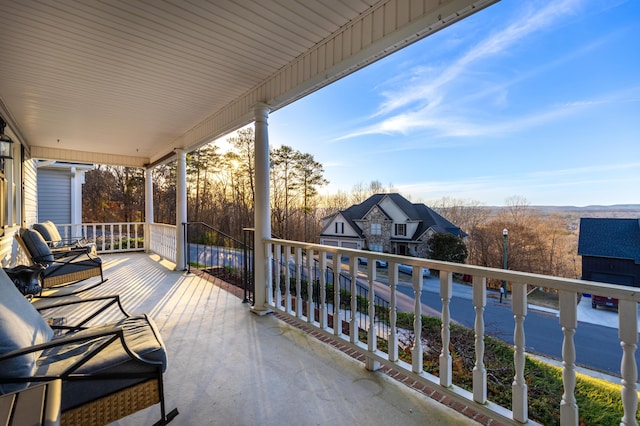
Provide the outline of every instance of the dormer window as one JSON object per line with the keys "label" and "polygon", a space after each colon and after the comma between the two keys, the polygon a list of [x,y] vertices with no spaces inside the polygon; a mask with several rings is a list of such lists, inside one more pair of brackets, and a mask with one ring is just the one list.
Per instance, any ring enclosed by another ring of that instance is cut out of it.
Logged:
{"label": "dormer window", "polygon": [[395,235],[400,236],[406,236],[406,224],[395,224]]}
{"label": "dormer window", "polygon": [[338,234],[344,234],[344,223],[342,222],[335,222],[335,233]]}

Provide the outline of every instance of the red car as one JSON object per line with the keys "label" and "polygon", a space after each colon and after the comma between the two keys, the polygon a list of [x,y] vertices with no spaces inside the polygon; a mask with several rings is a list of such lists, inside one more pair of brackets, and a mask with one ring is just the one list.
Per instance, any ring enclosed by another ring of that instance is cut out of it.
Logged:
{"label": "red car", "polygon": [[612,298],[612,297],[592,295],[592,309],[596,309],[598,305],[609,307],[613,307],[617,309],[618,307],[618,299],[616,298]]}

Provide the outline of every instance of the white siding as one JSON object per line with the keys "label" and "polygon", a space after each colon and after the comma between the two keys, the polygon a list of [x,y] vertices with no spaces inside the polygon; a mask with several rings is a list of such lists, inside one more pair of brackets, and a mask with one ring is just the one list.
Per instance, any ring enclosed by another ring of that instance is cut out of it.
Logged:
{"label": "white siding", "polygon": [[42,168],[37,170],[38,198],[38,222],[49,220],[57,224],[66,224],[71,223],[71,177],[69,169],[50,169]]}
{"label": "white siding", "polygon": [[[358,237],[357,231],[353,229],[350,224],[341,214],[337,214],[333,219],[325,230],[324,233],[327,235],[334,235],[339,238],[340,237]],[[336,233],[336,223],[343,223],[343,233]]]}
{"label": "white siding", "polygon": [[389,197],[385,197],[380,201],[379,205],[392,219],[394,223],[405,223],[409,218]]}
{"label": "white siding", "polygon": [[22,165],[23,169],[23,193],[22,195],[23,209],[22,226],[28,227],[32,224],[37,222],[38,218],[37,182],[37,168],[34,160],[29,159],[24,161]]}
{"label": "white siding", "polygon": [[36,179],[36,170],[34,161],[30,160],[26,160],[21,164],[19,160],[20,156],[20,147],[16,145],[16,152],[14,152],[13,182],[14,184],[12,190],[15,190],[15,198],[11,197],[7,199],[9,203],[15,202],[15,210],[12,205],[10,207],[15,213],[13,219],[15,226],[11,226],[4,229],[4,234],[0,239],[0,257],[2,266],[7,267],[26,263],[26,259],[22,255],[14,238],[14,234],[19,230],[20,225],[25,226],[35,222],[37,218]]}

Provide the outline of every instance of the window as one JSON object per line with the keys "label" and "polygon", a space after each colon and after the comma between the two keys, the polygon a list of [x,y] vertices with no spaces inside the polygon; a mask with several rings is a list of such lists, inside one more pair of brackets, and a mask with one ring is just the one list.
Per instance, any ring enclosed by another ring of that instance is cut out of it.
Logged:
{"label": "window", "polygon": [[395,235],[404,236],[406,236],[406,224],[395,224]]}
{"label": "window", "polygon": [[381,235],[382,233],[382,225],[379,223],[372,223],[371,226],[371,235]]}
{"label": "window", "polygon": [[335,222],[335,233],[338,234],[344,234],[344,223],[342,222]]}
{"label": "window", "polygon": [[381,244],[369,244],[369,250],[373,252],[377,252],[382,253],[383,251],[383,245]]}

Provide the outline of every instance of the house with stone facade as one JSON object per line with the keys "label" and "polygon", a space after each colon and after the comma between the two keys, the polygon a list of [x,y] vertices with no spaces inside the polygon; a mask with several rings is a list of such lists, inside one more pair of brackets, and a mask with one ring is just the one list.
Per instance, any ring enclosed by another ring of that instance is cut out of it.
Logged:
{"label": "house with stone facade", "polygon": [[363,202],[337,212],[323,219],[323,226],[319,238],[321,244],[349,248],[426,258],[429,251],[427,242],[433,234],[447,232],[461,238],[466,235],[460,228],[424,204],[416,204],[412,203],[398,193],[381,193],[372,196]]}

